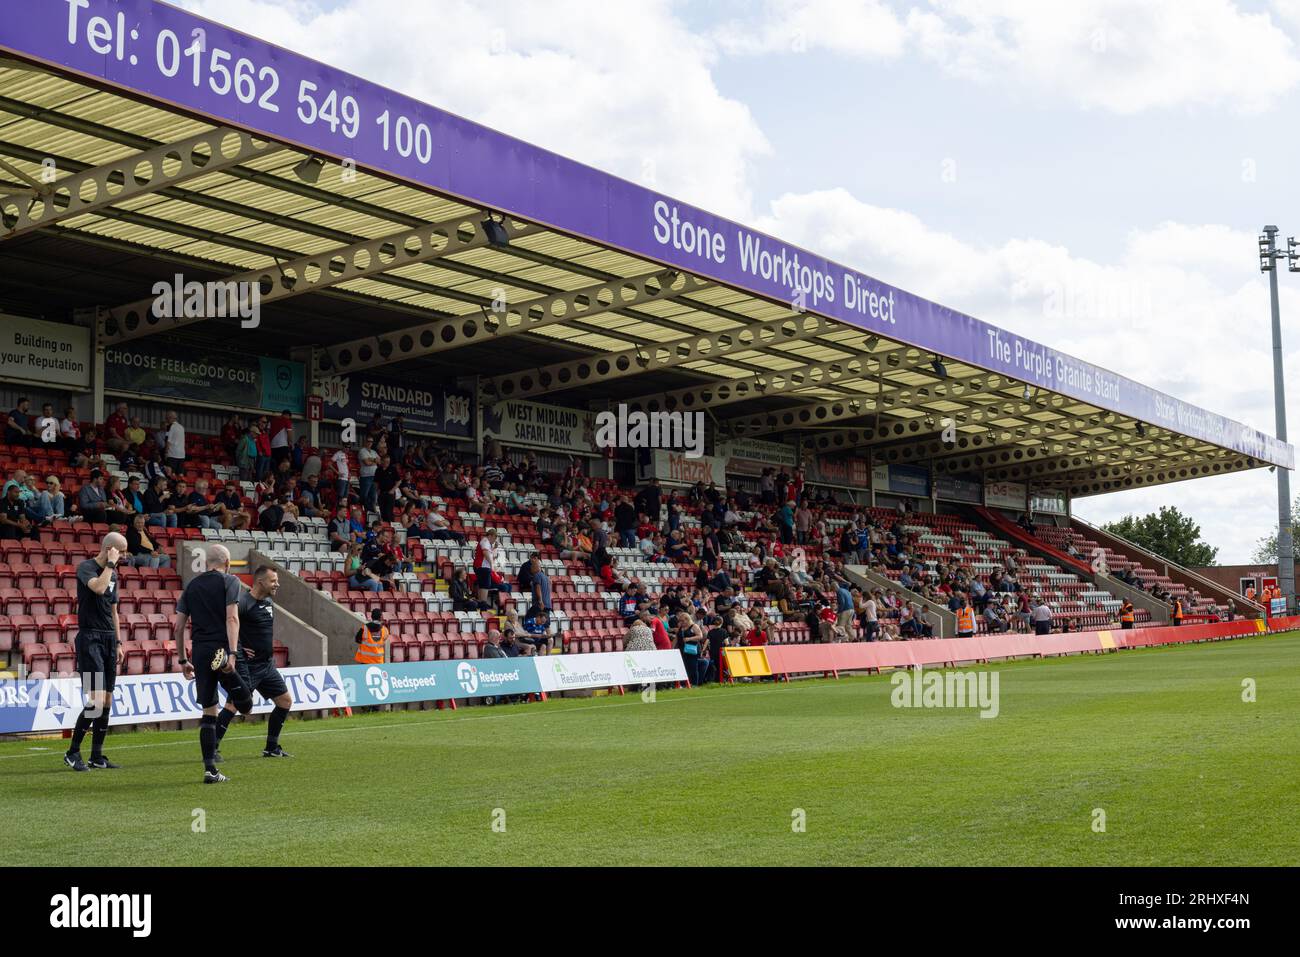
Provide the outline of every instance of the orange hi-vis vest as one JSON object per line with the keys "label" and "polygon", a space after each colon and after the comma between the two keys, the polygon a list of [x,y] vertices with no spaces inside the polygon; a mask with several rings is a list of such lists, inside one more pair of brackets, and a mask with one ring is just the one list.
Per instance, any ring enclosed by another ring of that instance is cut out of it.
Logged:
{"label": "orange hi-vis vest", "polygon": [[1173,614],[1173,619],[1181,621],[1184,615],[1182,603],[1180,599],[1175,599]]}
{"label": "orange hi-vis vest", "polygon": [[363,664],[383,664],[385,657],[385,644],[389,636],[389,632],[385,626],[381,626],[377,635],[367,624],[361,628],[361,640],[355,658],[356,663]]}
{"label": "orange hi-vis vest", "polygon": [[957,610],[956,614],[957,626],[957,631],[959,635],[966,634],[974,634],[976,629],[976,624],[974,610],[969,607],[964,607]]}
{"label": "orange hi-vis vest", "polygon": [[1122,606],[1120,619],[1122,623],[1131,623],[1135,621],[1135,614],[1134,607],[1131,602],[1125,600]]}

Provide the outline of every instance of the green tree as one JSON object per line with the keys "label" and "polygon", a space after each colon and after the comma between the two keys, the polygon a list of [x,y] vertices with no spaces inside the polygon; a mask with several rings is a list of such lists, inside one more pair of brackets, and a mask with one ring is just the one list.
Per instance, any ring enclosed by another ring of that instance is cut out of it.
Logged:
{"label": "green tree", "polygon": [[[1261,564],[1274,564],[1278,562],[1277,545],[1277,532],[1273,530],[1271,534],[1258,540],[1254,554],[1251,559],[1252,563]],[[1297,496],[1292,506],[1292,532],[1293,542],[1300,531],[1300,527],[1296,524],[1296,519],[1300,517],[1300,496]]]}
{"label": "green tree", "polygon": [[1200,540],[1200,528],[1191,517],[1184,515],[1174,506],[1162,506],[1157,512],[1138,517],[1130,515],[1119,520],[1101,525],[1102,530],[1130,541],[1152,553],[1183,567],[1202,567],[1216,564],[1217,549]]}

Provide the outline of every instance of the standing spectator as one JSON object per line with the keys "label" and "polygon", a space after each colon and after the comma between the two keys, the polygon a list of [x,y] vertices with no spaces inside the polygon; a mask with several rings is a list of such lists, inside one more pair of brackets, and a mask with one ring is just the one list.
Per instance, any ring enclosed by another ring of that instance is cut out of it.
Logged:
{"label": "standing spectator", "polygon": [[169,411],[166,415],[163,433],[165,437],[164,450],[164,456],[168,465],[178,477],[183,474],[186,457],[185,447],[186,435],[185,430],[179,421],[176,411]]}
{"label": "standing spectator", "polygon": [[641,618],[632,621],[623,641],[623,651],[632,652],[655,651],[657,647],[650,627]]}
{"label": "standing spectator", "polygon": [[401,480],[400,472],[387,454],[380,457],[380,467],[375,471],[374,480],[375,484],[378,489],[378,502],[380,514],[384,521],[392,521],[397,498],[397,488]]}
{"label": "standing spectator", "polygon": [[238,468],[241,481],[252,481],[257,475],[256,469],[258,456],[257,444],[255,436],[256,426],[249,426],[236,440],[234,450],[235,463]]}
{"label": "standing spectator", "polygon": [[260,482],[266,479],[271,472],[272,458],[269,435],[260,424],[251,428],[256,450],[255,465],[256,480]]}
{"label": "standing spectator", "polygon": [[405,440],[404,419],[402,414],[398,413],[392,420],[389,430],[389,454],[395,460],[400,460],[404,453]]}
{"label": "standing spectator", "polygon": [[1031,618],[1035,635],[1047,635],[1051,633],[1052,627],[1052,612],[1045,598],[1036,597],[1031,611]]}
{"label": "standing spectator", "polygon": [[347,453],[345,449],[341,447],[330,457],[335,477],[337,500],[340,504],[347,503],[350,490],[350,467]]}
{"label": "standing spectator", "polygon": [[497,533],[496,528],[489,528],[477,544],[475,552],[474,565],[478,598],[480,602],[487,603],[489,589],[494,587],[494,577],[497,559],[496,555]]}
{"label": "standing spectator", "polygon": [[290,457],[293,440],[293,425],[291,413],[287,410],[282,410],[280,414],[271,418],[268,427],[272,464],[277,467],[279,462]]}
{"label": "standing spectator", "polygon": [[359,468],[359,491],[363,506],[368,512],[376,510],[378,491],[375,485],[375,476],[380,463],[380,458],[374,447],[374,440],[372,436],[368,435],[362,439],[362,446],[357,453]]}
{"label": "standing spectator", "polygon": [[775,513],[775,519],[779,530],[780,540],[783,545],[791,545],[794,541],[794,501],[787,500]]}

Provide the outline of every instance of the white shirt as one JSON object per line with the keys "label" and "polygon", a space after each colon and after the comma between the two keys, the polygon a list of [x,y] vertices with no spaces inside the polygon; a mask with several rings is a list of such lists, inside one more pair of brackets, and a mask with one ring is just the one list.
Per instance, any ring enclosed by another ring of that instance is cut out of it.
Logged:
{"label": "white shirt", "polygon": [[339,480],[347,482],[350,478],[348,459],[345,451],[340,449],[333,455],[332,460]]}
{"label": "white shirt", "polygon": [[80,431],[79,426],[75,419],[66,418],[62,420],[60,428],[63,435],[69,439],[77,439],[80,435]]}
{"label": "white shirt", "polygon": [[166,458],[181,459],[185,458],[185,428],[177,421],[171,424],[166,431],[166,443],[165,454]]}
{"label": "white shirt", "polygon": [[878,619],[877,605],[874,599],[868,599],[865,604],[866,621],[875,623]]}
{"label": "white shirt", "polygon": [[360,477],[372,477],[376,474],[379,457],[378,453],[373,449],[362,448],[357,453],[360,469]]}

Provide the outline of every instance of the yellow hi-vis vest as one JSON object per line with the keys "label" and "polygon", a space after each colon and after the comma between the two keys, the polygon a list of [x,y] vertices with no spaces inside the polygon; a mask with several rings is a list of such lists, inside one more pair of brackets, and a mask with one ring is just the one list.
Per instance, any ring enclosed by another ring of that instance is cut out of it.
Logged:
{"label": "yellow hi-vis vest", "polygon": [[975,614],[973,609],[969,607],[965,607],[957,610],[956,615],[958,634],[974,634],[976,630]]}
{"label": "yellow hi-vis vest", "polygon": [[361,630],[361,640],[355,658],[356,663],[363,664],[380,664],[384,662],[385,652],[385,644],[389,636],[387,628],[382,626],[377,634],[367,626],[363,626]]}
{"label": "yellow hi-vis vest", "polygon": [[1133,623],[1135,620],[1134,606],[1126,600],[1122,606],[1120,619],[1122,623]]}

